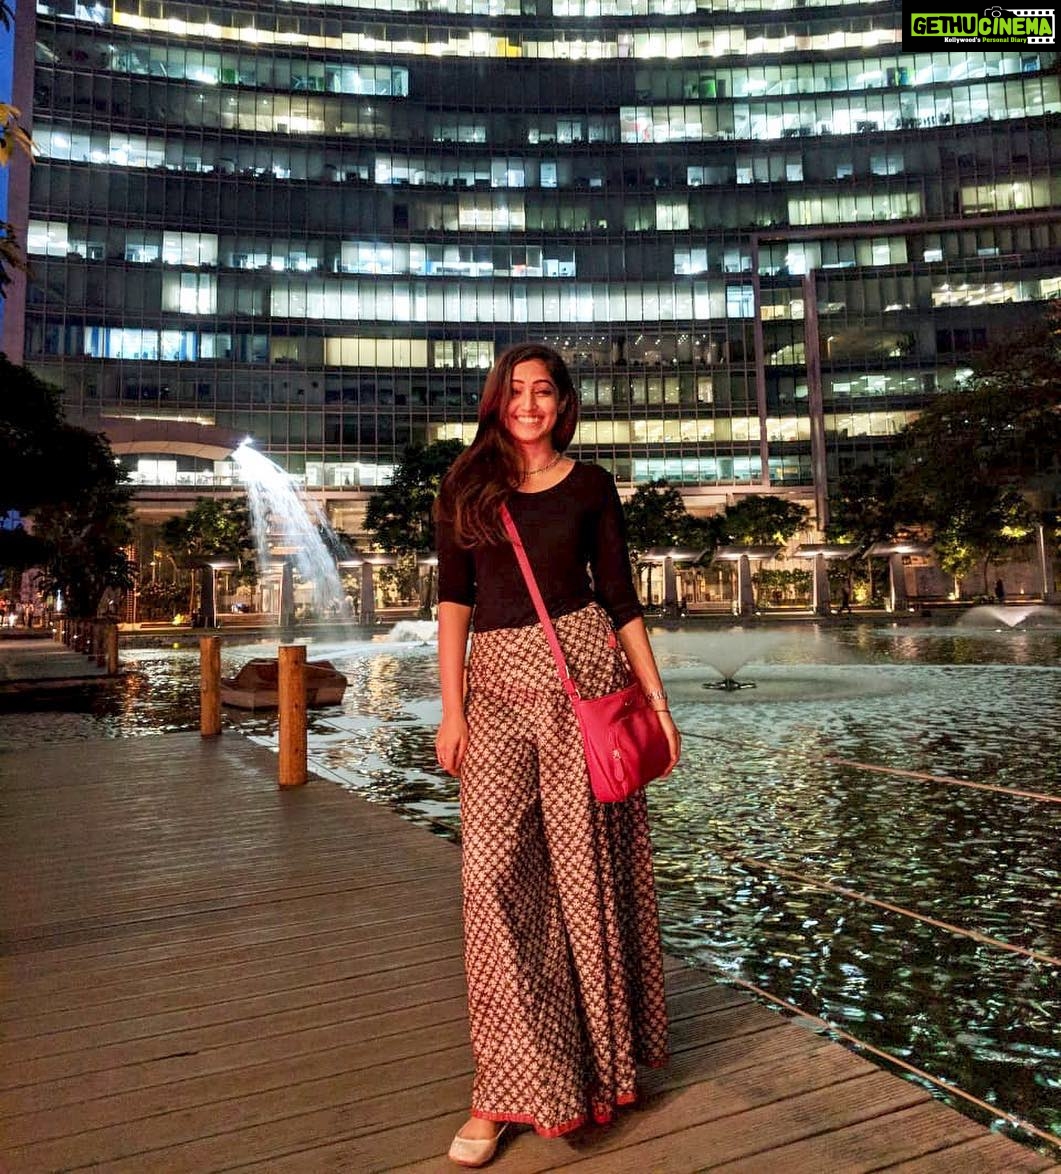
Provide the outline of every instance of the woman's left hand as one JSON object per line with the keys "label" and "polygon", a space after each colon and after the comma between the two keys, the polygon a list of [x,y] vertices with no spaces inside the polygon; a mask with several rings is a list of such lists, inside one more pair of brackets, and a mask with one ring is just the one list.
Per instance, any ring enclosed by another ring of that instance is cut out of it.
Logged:
{"label": "woman's left hand", "polygon": [[665,772],[660,777],[665,778],[670,774],[679,761],[681,752],[681,736],[669,710],[660,710],[658,714],[662,728],[667,739],[671,755],[670,762]]}

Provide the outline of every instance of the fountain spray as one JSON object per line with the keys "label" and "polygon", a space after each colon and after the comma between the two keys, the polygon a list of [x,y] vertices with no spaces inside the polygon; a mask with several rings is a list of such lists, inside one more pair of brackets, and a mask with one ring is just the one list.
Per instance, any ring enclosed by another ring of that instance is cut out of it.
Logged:
{"label": "fountain spray", "polygon": [[249,440],[244,440],[232,454],[248,494],[260,574],[278,557],[286,560],[304,581],[313,585],[316,607],[322,616],[341,606],[343,590],[334,558],[322,536],[322,530],[331,538],[334,548],[338,548],[338,541],[320,504],[304,496],[287,473],[277,464],[253,448]]}

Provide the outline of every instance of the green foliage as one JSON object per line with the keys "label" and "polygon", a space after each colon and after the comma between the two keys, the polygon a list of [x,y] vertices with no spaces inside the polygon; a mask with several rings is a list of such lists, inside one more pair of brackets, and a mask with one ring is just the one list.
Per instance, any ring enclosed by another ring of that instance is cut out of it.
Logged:
{"label": "green foliage", "polygon": [[52,457],[56,440],[65,426],[58,389],[47,385],[24,367],[16,366],[0,353],[0,387],[4,388],[0,406],[0,513],[14,508],[25,515],[46,501],[63,500],[71,495],[69,471]]}
{"label": "green foliage", "polygon": [[24,367],[16,366],[0,354],[0,386],[5,391],[0,401],[0,511],[16,510],[29,519],[32,542],[11,532],[0,546],[0,555],[9,571],[39,565],[48,588],[62,592],[69,613],[76,617],[94,616],[101,595],[106,588],[130,585],[130,569],[123,549],[132,535],[125,475],[103,436],[64,422],[58,390],[43,383]]}
{"label": "green foliage", "polygon": [[1040,321],[988,353],[961,388],[936,398],[904,431],[905,463],[901,502],[910,511],[934,521],[970,503],[992,502],[1007,489],[1056,499],[1061,471],[1061,307],[1055,305]]}
{"label": "green foliage", "polygon": [[140,618],[146,620],[169,619],[187,606],[188,590],[177,583],[142,583],[138,596]]}
{"label": "green foliage", "polygon": [[721,532],[728,543],[739,545],[783,545],[801,529],[805,528],[811,512],[805,507],[778,497],[762,495],[748,495],[727,509],[720,519]]}
{"label": "green foliage", "polygon": [[226,559],[235,561],[238,567],[233,573],[237,582],[254,583],[257,579],[254,544],[250,515],[246,500],[198,498],[191,510],[183,515],[171,517],[160,528],[160,546],[172,555],[177,564],[190,572],[187,589],[188,611],[195,612],[195,571],[210,559]]}
{"label": "green foliage", "polygon": [[826,536],[830,541],[853,543],[861,553],[874,543],[887,540],[894,536],[902,520],[897,516],[896,481],[892,471],[878,466],[861,465],[843,474],[832,489],[829,504],[830,521],[826,529]]}
{"label": "green foliage", "polygon": [[937,398],[903,433],[905,445],[902,474],[894,501],[899,516],[930,527],[943,569],[959,578],[979,564],[985,567],[1012,557],[1030,537],[1036,523],[1054,524],[1061,476],[1061,306],[1053,305],[1040,320],[988,353],[962,388]]}
{"label": "green foliage", "polygon": [[221,499],[199,498],[186,514],[169,518],[161,527],[160,540],[162,547],[172,554],[178,564],[186,569],[197,568],[210,559],[224,558],[233,560],[239,565],[235,574],[238,581],[252,583],[256,581],[254,541],[249,510],[245,499]]}
{"label": "green foliage", "polygon": [[772,593],[776,592],[783,596],[791,596],[795,597],[806,596],[810,594],[812,582],[812,573],[806,570],[792,569],[762,569],[752,574],[752,581],[762,591]]}
{"label": "green foliage", "polygon": [[124,549],[132,537],[131,513],[124,471],[115,459],[104,436],[64,424],[53,440],[51,460],[65,471],[62,479],[72,492],[62,500],[52,500],[39,505],[32,513],[33,535],[47,548],[47,556],[43,563],[44,578],[51,588],[62,592],[69,615],[82,617],[95,615],[102,593],[109,588],[125,589],[132,585],[132,570]]}
{"label": "green foliage", "polygon": [[399,555],[397,562],[392,566],[385,566],[378,568],[377,575],[385,601],[389,604],[404,604],[415,600],[419,603],[419,587],[420,577],[418,564],[415,553],[406,552]]}
{"label": "green foliage", "polygon": [[432,508],[443,477],[463,450],[463,445],[457,440],[448,440],[426,445],[409,445],[404,451],[401,462],[396,466],[391,483],[378,489],[369,499],[364,525],[378,547],[388,551],[405,554],[430,552],[435,544]]}
{"label": "green foliage", "polygon": [[1000,492],[996,500],[984,511],[968,508],[958,510],[935,529],[934,544],[941,569],[959,580],[979,566],[983,575],[983,594],[989,594],[988,564],[998,565],[1020,554],[1033,533],[1035,518],[1026,501],[1013,490]]}
{"label": "green foliage", "polygon": [[6,289],[11,279],[11,271],[16,270],[26,272],[28,268],[14,226],[9,222],[0,220],[0,298],[6,297]]}
{"label": "green foliage", "polygon": [[631,551],[636,555],[657,547],[679,547],[696,550],[711,550],[717,545],[718,539],[712,519],[695,518],[688,512],[680,492],[662,479],[640,486],[626,503],[624,509],[628,541]]}
{"label": "green foliage", "polygon": [[0,528],[0,591],[17,592],[22,573],[29,568],[43,565],[47,557],[47,550],[38,538],[28,532],[20,525],[5,525]]}
{"label": "green foliage", "polygon": [[[0,166],[7,166],[15,149],[23,150],[32,160],[32,144],[29,137],[19,124],[20,110],[0,101]],[[14,269],[25,271],[27,266],[12,223],[0,220],[0,297],[3,297],[10,279],[10,271]],[[11,15],[6,5],[0,2],[0,23],[9,28]]]}

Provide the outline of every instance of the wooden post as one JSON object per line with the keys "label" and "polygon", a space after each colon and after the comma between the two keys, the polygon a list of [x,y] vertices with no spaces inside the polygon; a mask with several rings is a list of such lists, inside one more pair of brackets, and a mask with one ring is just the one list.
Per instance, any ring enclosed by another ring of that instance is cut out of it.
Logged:
{"label": "wooden post", "polygon": [[221,732],[220,670],[220,636],[206,636],[199,639],[200,651],[200,672],[201,676],[200,691],[201,700],[200,731],[203,737],[218,736]]}
{"label": "wooden post", "polygon": [[300,644],[279,646],[278,675],[279,728],[279,785],[283,787],[304,785],[308,779],[307,756],[307,723],[305,670],[306,646]]}
{"label": "wooden post", "polygon": [[109,676],[117,675],[119,668],[118,641],[118,626],[116,621],[107,625],[104,642],[106,671]]}

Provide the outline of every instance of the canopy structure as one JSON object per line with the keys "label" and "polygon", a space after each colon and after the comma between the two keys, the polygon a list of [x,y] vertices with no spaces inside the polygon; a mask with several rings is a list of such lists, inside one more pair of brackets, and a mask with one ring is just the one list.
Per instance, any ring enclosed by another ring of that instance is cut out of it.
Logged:
{"label": "canopy structure", "polygon": [[239,565],[235,559],[213,558],[205,561],[201,568],[200,575],[200,626],[212,629],[217,626],[217,602],[216,579],[217,572],[237,569]]}
{"label": "canopy structure", "polygon": [[754,614],[757,608],[752,580],[751,563],[777,558],[780,553],[780,548],[776,546],[755,545],[751,546],[723,546],[716,549],[713,555],[713,562],[734,562],[737,567],[736,613],[742,616]]}
{"label": "canopy structure", "polygon": [[336,563],[340,570],[360,568],[361,572],[360,599],[360,618],[362,623],[372,624],[375,620],[375,567],[394,565],[399,561],[396,555],[377,552],[356,551],[348,558],[340,560]]}
{"label": "canopy structure", "polygon": [[827,566],[827,560],[844,559],[852,558],[858,549],[854,544],[809,544],[800,544],[793,553],[793,557],[813,560],[812,575],[812,610],[819,615],[829,615],[831,611],[830,587]]}
{"label": "canopy structure", "polygon": [[867,553],[871,556],[883,556],[888,558],[889,576],[889,610],[893,612],[907,610],[909,606],[909,597],[907,592],[903,557],[910,555],[928,555],[932,553],[932,546],[915,540],[894,540],[872,544]]}
{"label": "canopy structure", "polygon": [[663,594],[663,608],[671,613],[677,609],[677,565],[684,563],[696,563],[706,552],[705,548],[698,550],[690,548],[668,547],[654,547],[638,555],[640,562],[662,567],[664,587]]}

